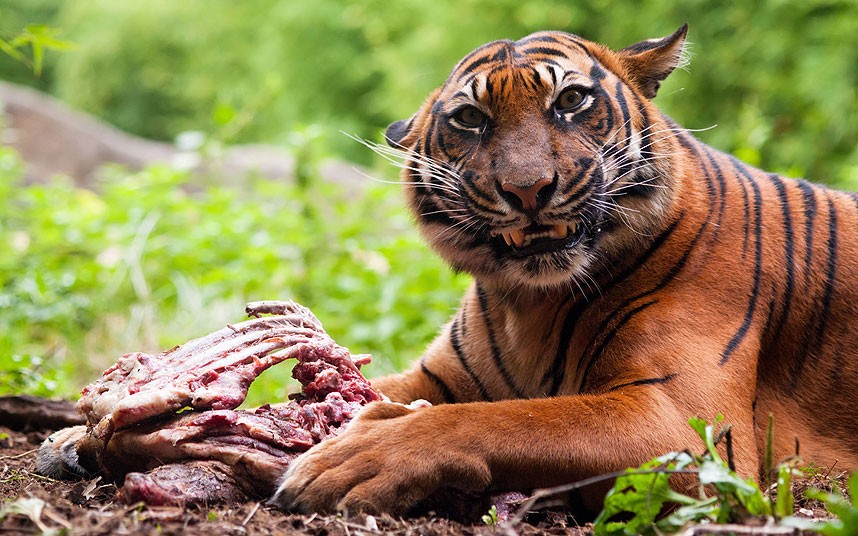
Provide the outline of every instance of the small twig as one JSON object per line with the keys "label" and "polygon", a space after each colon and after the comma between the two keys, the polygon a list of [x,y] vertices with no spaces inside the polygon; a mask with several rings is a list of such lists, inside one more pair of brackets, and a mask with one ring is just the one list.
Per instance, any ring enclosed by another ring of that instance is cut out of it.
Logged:
{"label": "small twig", "polygon": [[259,508],[260,506],[260,502],[256,502],[249,513],[248,514],[244,519],[241,524],[241,526],[246,526],[247,524],[255,514]]}
{"label": "small twig", "polygon": [[839,460],[837,459],[834,460],[834,461],[828,469],[828,470],[823,477],[827,479],[831,473],[834,468],[837,464]]}
{"label": "small twig", "polygon": [[33,453],[37,451],[39,449],[34,449],[15,455],[0,456],[0,460],[9,460],[18,459],[24,457]]}

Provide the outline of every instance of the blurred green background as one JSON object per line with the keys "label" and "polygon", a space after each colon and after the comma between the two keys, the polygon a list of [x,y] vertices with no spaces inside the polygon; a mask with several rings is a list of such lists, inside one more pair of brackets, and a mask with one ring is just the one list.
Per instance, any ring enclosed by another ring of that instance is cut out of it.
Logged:
{"label": "blurred green background", "polygon": [[[15,153],[0,153],[0,341],[0,389],[4,391],[70,395],[121,352],[164,348],[239,320],[245,300],[293,297],[313,309],[340,344],[377,356],[369,375],[401,368],[417,355],[453,310],[468,279],[451,274],[421,243],[403,210],[397,186],[372,183],[360,195],[315,180],[320,159],[333,157],[371,167],[375,176],[395,180],[395,171],[381,166],[365,148],[341,134],[340,130],[377,140],[387,123],[410,115],[464,54],[488,40],[519,37],[541,29],[561,29],[619,48],[643,39],[665,35],[688,21],[693,55],[690,69],[672,74],[661,90],[656,103],[687,128],[717,127],[698,134],[705,141],[762,168],[858,190],[858,3],[854,0],[688,1],[640,0],[422,0],[308,1],[150,0],[142,3],[101,0],[0,0],[0,36],[9,36],[34,23],[50,25],[76,48],[47,54],[41,76],[6,55],[0,55],[0,78],[47,91],[70,105],[138,135],[166,141],[192,129],[221,144],[261,142],[286,146],[297,154],[305,180],[295,186],[258,179],[236,188],[163,167],[136,172],[108,169],[94,191],[79,189],[61,178],[41,186],[24,185]],[[285,371],[273,371],[253,389],[255,402],[283,395]]]}

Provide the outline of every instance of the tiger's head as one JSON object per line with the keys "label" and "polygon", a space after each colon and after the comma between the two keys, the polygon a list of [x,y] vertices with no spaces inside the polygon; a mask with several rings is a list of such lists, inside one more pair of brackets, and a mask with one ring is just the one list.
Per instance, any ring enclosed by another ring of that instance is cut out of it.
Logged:
{"label": "tiger's head", "polygon": [[672,211],[676,192],[673,125],[649,104],[663,80],[680,64],[687,29],[685,25],[669,37],[645,41],[617,51],[563,32],[537,32],[518,41],[496,41],[480,47],[460,61],[443,86],[432,93],[413,117],[391,124],[384,135],[401,160],[408,201],[427,240],[454,268],[471,273],[480,280],[543,289],[582,283],[591,278],[593,272],[610,268],[629,247],[652,236]]}

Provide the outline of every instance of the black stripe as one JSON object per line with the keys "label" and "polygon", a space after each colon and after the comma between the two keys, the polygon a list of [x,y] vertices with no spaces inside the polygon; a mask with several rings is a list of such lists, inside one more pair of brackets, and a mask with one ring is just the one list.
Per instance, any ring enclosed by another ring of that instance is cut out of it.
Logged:
{"label": "black stripe", "polygon": [[[828,251],[828,258],[826,272],[826,280],[818,327],[815,334],[813,354],[819,357],[825,333],[836,281],[838,238],[837,230],[838,218],[836,208],[830,196],[826,196],[829,214],[827,247]],[[810,351],[801,353],[797,357],[796,369],[791,381],[790,392],[794,392]]]}
{"label": "black stripe", "polygon": [[596,60],[591,58],[593,62],[590,69],[589,76],[595,81],[602,80],[606,78],[607,74],[603,68],[599,64]]}
{"label": "black stripe", "polygon": [[[671,268],[659,282],[656,286],[649,290],[640,293],[627,299],[606,316],[586,345],[582,353],[582,357],[588,355],[590,349],[594,347],[599,336],[606,331],[608,327],[620,312],[636,301],[654,294],[667,286],[681,272],[707,227],[711,219],[711,211],[704,222],[698,229],[695,235],[681,257]],[[583,361],[579,363],[578,369],[580,370]]]}
{"label": "black stripe", "polygon": [[[743,196],[743,234],[742,261],[745,261],[747,253],[747,245],[749,241],[750,229],[750,205],[749,198],[745,181],[738,180]],[[749,181],[754,180],[743,163],[730,154],[730,160],[735,170],[740,173]]]}
{"label": "black stripe", "polygon": [[568,57],[567,53],[563,50],[545,46],[526,48],[520,52],[526,55],[542,55],[547,56],[564,58],[564,59]]}
{"label": "black stripe", "polygon": [[781,206],[782,214],[784,222],[785,254],[786,284],[783,295],[783,304],[773,336],[775,340],[779,340],[782,329],[790,312],[791,304],[793,296],[795,276],[794,243],[794,234],[789,202],[784,183],[777,175],[769,174],[769,179],[775,187]]}
{"label": "black stripe", "polygon": [[463,368],[471,378],[476,385],[483,400],[492,400],[488,393],[487,389],[468,363],[462,347],[459,336],[459,318],[457,317],[452,323],[450,335],[450,342]]}
{"label": "black stripe", "polygon": [[798,179],[797,184],[802,193],[802,197],[805,219],[805,255],[804,259],[805,273],[805,279],[810,278],[811,274],[811,269],[813,249],[814,224],[817,208],[817,203],[813,187],[808,182]]}
{"label": "black stripe", "polygon": [[441,392],[446,403],[455,403],[456,401],[455,397],[450,389],[442,379],[429,370],[425,362],[425,358],[421,358],[420,363],[421,370],[429,379]]}
{"label": "black stripe", "polygon": [[437,121],[435,116],[431,116],[430,119],[426,134],[423,140],[423,149],[422,153],[425,157],[430,158],[432,157],[431,144],[431,140],[434,136],[434,133],[437,125]]}
{"label": "black stripe", "polygon": [[[601,127],[602,119],[595,125],[591,125],[591,134],[594,139],[594,144],[598,145],[601,140],[596,138],[607,135],[613,130],[616,121],[614,108],[608,104],[612,96],[604,88],[598,78],[592,76],[594,71],[600,72],[604,72],[595,60],[591,59],[593,63],[591,69],[591,76],[594,82],[593,91],[605,96],[604,113],[604,128]],[[596,108],[592,107],[575,118],[584,119]]]}
{"label": "black stripe", "polygon": [[[595,171],[601,171],[601,169],[590,171],[594,167],[592,161],[590,166],[586,168],[582,168],[581,171],[574,176],[569,178],[567,182],[559,192],[559,196],[568,196],[560,203],[553,207],[555,210],[567,207],[576,203],[585,195],[591,192],[594,188],[597,176],[601,176],[601,173],[596,173]],[[567,195],[577,186],[577,190],[570,196]],[[582,181],[586,174],[586,181]]]}
{"label": "black stripe", "polygon": [[457,82],[461,82],[462,77],[471,73],[475,69],[481,66],[491,62],[491,58],[487,56],[482,56],[477,58],[466,66],[461,67],[457,78]]}
{"label": "black stripe", "polygon": [[[706,217],[681,257],[654,288],[640,293],[627,299],[604,318],[585,347],[581,355],[585,357],[595,344],[600,334],[604,333],[607,328],[621,311],[630,305],[635,301],[655,293],[667,286],[682,270],[687,262],[701,237],[710,224],[715,204],[715,198],[716,194],[709,170],[703,164],[701,157],[695,146],[699,143],[682,132],[677,138],[680,144],[695,155],[707,185],[708,202],[709,206]],[[583,362],[579,362],[579,370]]]}
{"label": "black stripe", "polygon": [[716,238],[721,227],[726,206],[726,182],[721,169],[710,150],[706,145],[702,145],[704,151],[710,163],[714,170],[715,176],[717,180],[720,192],[720,195],[717,219],[715,223],[715,232],[712,237],[713,241]]}
{"label": "black stripe", "polygon": [[537,68],[533,67],[535,68],[531,68],[531,70],[534,82],[535,85],[538,86],[542,85],[542,78]]}
{"label": "black stripe", "polygon": [[552,87],[556,87],[558,82],[557,77],[555,72],[553,68],[548,68],[549,73],[552,79]]}
{"label": "black stripe", "polygon": [[697,140],[689,136],[685,131],[680,131],[676,138],[682,146],[692,152],[695,156],[706,183],[708,203],[709,206],[705,222],[706,226],[710,223],[716,202],[716,196],[715,187],[710,173],[704,164],[701,156],[695,145],[701,145]]}
{"label": "black stripe", "polygon": [[592,354],[583,371],[582,378],[578,392],[584,393],[589,374],[592,368],[601,357],[607,347],[613,340],[624,325],[636,315],[658,302],[658,300],[651,300],[640,305],[635,308],[630,310],[621,318],[610,332],[603,338],[602,342]]}
{"label": "black stripe", "polygon": [[[589,298],[585,297],[574,304],[564,319],[561,330],[559,342],[554,359],[541,380],[541,385],[545,385],[549,380],[553,380],[549,392],[553,396],[557,394],[562,383],[565,378],[565,364],[570,348],[570,344],[578,319],[590,303]],[[651,257],[659,250],[675,231],[684,217],[684,213],[681,214],[657,237],[643,254],[625,269],[615,278],[603,286],[601,293],[605,294],[648,262]]]}
{"label": "black stripe", "polygon": [[491,60],[498,62],[505,61],[508,59],[510,51],[509,48],[510,48],[508,44],[504,43],[498,51],[492,56]]}
{"label": "black stripe", "polygon": [[739,180],[740,189],[742,194],[743,204],[743,229],[742,252],[741,259],[744,263],[746,259],[747,253],[747,248],[749,240],[750,228],[750,214],[749,197],[745,181]]}
{"label": "black stripe", "polygon": [[459,184],[463,192],[467,195],[469,200],[477,207],[486,212],[502,217],[508,216],[503,212],[493,207],[497,200],[488,194],[479,189],[476,183],[475,174],[470,170],[463,172],[462,179]]}
{"label": "black stripe", "polygon": [[[752,322],[759,296],[762,260],[762,227],[761,196],[759,186],[755,180],[749,179],[753,192],[755,251],[755,259],[753,279],[753,286],[751,292],[751,297],[742,323],[727,344],[721,355],[720,365],[725,365],[746,336]],[[730,160],[741,169],[736,160]]]}
{"label": "black stripe", "polygon": [[646,385],[663,384],[671,381],[679,374],[675,373],[671,373],[663,377],[632,381],[610,388],[607,392],[613,392],[628,387]]}
{"label": "black stripe", "polygon": [[494,85],[491,80],[491,77],[487,76],[485,78],[485,93],[487,97],[487,103],[490,107],[494,106],[495,99],[494,92]]}
{"label": "black stripe", "polygon": [[561,43],[561,41],[551,36],[545,35],[540,36],[536,36],[528,37],[521,39],[515,43],[518,47],[533,43]]}
{"label": "black stripe", "polygon": [[[653,136],[659,134],[653,134],[650,130],[652,123],[647,108],[642,100],[638,97],[636,93],[632,92],[632,99],[636,102],[636,107],[641,118],[642,125],[640,131],[646,133],[646,136],[643,136],[641,148],[641,154],[642,158],[648,158],[654,155],[651,149],[653,141]],[[667,125],[671,128],[677,128],[672,125]],[[665,134],[669,136],[670,132],[666,133],[658,133],[661,134]]]}
{"label": "black stripe", "polygon": [[[623,147],[624,151],[629,149],[632,137],[632,130],[631,117],[627,102],[623,90],[623,85],[621,81],[618,81],[615,88],[617,101],[619,102],[622,115],[622,125],[624,125],[625,131],[625,146]],[[634,164],[630,162],[625,162],[621,167],[618,176],[622,175],[622,171],[624,167]],[[619,150],[619,145],[621,140],[615,140],[613,146]],[[622,157],[627,158],[625,154]]]}
{"label": "black stripe", "polygon": [[762,333],[766,334],[770,333],[770,329],[772,323],[777,302],[776,295],[776,290],[773,286],[771,293],[771,296],[768,303],[768,311],[767,315],[766,320],[763,326]]}
{"label": "black stripe", "polygon": [[481,312],[486,328],[494,361],[500,373],[510,390],[519,398],[524,398],[525,396],[522,390],[516,385],[505,364],[502,353],[497,342],[493,326],[489,312],[487,295],[481,285],[477,284],[476,289]]}

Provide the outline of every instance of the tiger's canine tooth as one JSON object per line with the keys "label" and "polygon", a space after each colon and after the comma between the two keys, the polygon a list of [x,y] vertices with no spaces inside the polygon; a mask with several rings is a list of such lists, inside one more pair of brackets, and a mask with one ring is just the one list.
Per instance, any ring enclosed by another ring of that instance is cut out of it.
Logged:
{"label": "tiger's canine tooth", "polygon": [[513,243],[517,246],[521,246],[524,242],[525,238],[525,232],[521,229],[517,229],[510,232],[510,237]]}
{"label": "tiger's canine tooth", "polygon": [[557,224],[552,227],[550,234],[552,238],[561,239],[566,237],[570,228],[565,224]]}

